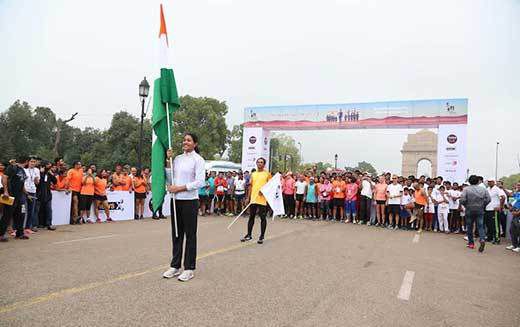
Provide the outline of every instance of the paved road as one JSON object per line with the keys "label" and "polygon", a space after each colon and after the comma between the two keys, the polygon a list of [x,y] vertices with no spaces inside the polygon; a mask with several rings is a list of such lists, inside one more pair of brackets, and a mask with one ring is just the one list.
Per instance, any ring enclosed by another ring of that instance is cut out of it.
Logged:
{"label": "paved road", "polygon": [[162,279],[161,274],[169,263],[171,250],[170,222],[148,220],[77,226],[62,226],[55,232],[42,231],[27,241],[12,241],[0,245],[0,273],[3,283],[0,298],[0,326],[495,326],[520,326],[520,256],[504,249],[504,245],[488,246],[484,255],[465,248],[462,236],[425,233],[417,237],[412,232],[392,231],[372,227],[323,222],[277,220],[268,224],[268,239],[264,245],[237,242],[245,230],[246,220],[242,219],[229,231],[225,228],[232,218],[216,217],[202,217],[199,223],[199,258],[196,278],[187,283]]}

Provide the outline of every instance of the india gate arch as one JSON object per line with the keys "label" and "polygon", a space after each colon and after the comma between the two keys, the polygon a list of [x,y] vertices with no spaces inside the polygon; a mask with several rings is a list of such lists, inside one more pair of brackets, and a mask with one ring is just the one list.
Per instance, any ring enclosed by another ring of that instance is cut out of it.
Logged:
{"label": "india gate arch", "polygon": [[404,143],[401,151],[402,155],[402,167],[401,172],[403,176],[418,175],[418,166],[420,161],[427,160],[431,163],[431,177],[437,176],[437,150],[438,144],[437,134],[429,130],[422,130],[414,134],[409,134],[405,143]]}
{"label": "india gate arch", "polygon": [[262,157],[266,159],[266,166],[269,166],[270,142],[270,133],[274,130],[311,130],[336,129],[437,129],[437,142],[435,142],[424,133],[418,133],[417,139],[424,139],[424,148],[414,147],[413,136],[410,145],[403,147],[403,167],[402,174],[416,174],[417,164],[421,159],[426,159],[432,163],[432,175],[441,175],[447,180],[461,182],[465,181],[467,166],[467,141],[468,99],[464,98],[450,99],[414,100],[358,103],[323,104],[250,107],[244,108],[244,113],[242,155],[242,171],[250,171],[256,167],[256,159]]}

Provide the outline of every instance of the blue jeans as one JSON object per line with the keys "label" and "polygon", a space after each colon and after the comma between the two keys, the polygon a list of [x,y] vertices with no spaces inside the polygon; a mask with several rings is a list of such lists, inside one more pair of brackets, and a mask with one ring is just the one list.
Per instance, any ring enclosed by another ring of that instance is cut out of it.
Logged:
{"label": "blue jeans", "polygon": [[473,229],[473,224],[475,221],[478,229],[480,242],[485,242],[485,236],[486,236],[484,228],[484,215],[482,210],[471,211],[467,210],[465,215],[466,223],[466,231],[468,239],[468,244],[474,244]]}
{"label": "blue jeans", "polygon": [[36,210],[36,194],[34,193],[27,193],[27,200],[26,215],[26,219],[25,228],[31,229],[30,228],[38,226],[38,214]]}

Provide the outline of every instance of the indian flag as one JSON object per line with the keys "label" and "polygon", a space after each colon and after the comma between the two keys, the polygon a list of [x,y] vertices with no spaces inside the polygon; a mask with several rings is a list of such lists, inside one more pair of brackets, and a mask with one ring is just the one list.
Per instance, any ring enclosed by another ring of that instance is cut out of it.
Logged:
{"label": "indian flag", "polygon": [[[168,49],[169,45],[165,19],[162,5],[161,3],[160,10],[159,51],[160,69],[160,77],[154,81],[152,122],[153,133],[152,156],[152,195],[153,193],[152,203],[154,211],[162,206],[166,192],[165,187],[166,180],[165,175],[166,150],[171,146],[171,134],[169,134],[173,129],[173,113],[180,105],[173,70],[168,64]],[[168,128],[168,120],[170,124],[170,128]]]}

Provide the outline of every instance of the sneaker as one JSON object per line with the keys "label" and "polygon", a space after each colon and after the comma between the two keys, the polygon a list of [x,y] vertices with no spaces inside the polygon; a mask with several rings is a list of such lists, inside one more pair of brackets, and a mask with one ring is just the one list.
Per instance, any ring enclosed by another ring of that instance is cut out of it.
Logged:
{"label": "sneaker", "polygon": [[102,220],[99,218],[97,218],[96,221],[96,223],[102,223]]}
{"label": "sneaker", "polygon": [[472,243],[468,243],[467,246],[468,248],[473,249],[475,248],[475,245]]}
{"label": "sneaker", "polygon": [[194,277],[194,271],[192,270],[184,270],[183,272],[178,278],[179,281],[187,282],[188,281]]}
{"label": "sneaker", "polygon": [[163,278],[168,278],[168,279],[172,278],[181,274],[181,270],[177,268],[173,268],[171,266],[168,270],[163,273]]}
{"label": "sneaker", "polygon": [[345,222],[345,223],[349,223],[352,221],[350,219],[346,219]]}
{"label": "sneaker", "polygon": [[480,245],[478,250],[481,254],[483,252],[485,247],[485,243],[484,241],[480,241]]}
{"label": "sneaker", "polygon": [[464,236],[464,240],[467,241],[468,241],[468,237],[466,236]]}
{"label": "sneaker", "polygon": [[239,240],[242,242],[250,241],[252,238],[250,235],[247,235],[245,236]]}
{"label": "sneaker", "polygon": [[56,229],[57,228],[53,225],[49,226],[47,226],[47,229],[51,231],[55,231]]}
{"label": "sneaker", "polygon": [[0,242],[8,242],[9,240],[10,239],[6,236],[2,236],[1,238],[0,236]]}
{"label": "sneaker", "polygon": [[24,230],[24,234],[28,234],[29,235],[34,233],[31,229],[27,228],[25,229]]}
{"label": "sneaker", "polygon": [[520,247],[518,247],[512,250],[512,251],[516,253],[520,253]]}
{"label": "sneaker", "polygon": [[107,218],[106,221],[108,222],[112,222],[114,221],[110,218]]}
{"label": "sneaker", "polygon": [[371,226],[371,223],[369,222],[365,225],[370,226]]}
{"label": "sneaker", "polygon": [[263,238],[259,238],[261,239],[258,239],[257,243],[259,244],[263,244],[264,243],[264,239]]}
{"label": "sneaker", "polygon": [[398,230],[398,226],[397,225],[392,229],[397,230]]}
{"label": "sneaker", "polygon": [[38,228],[36,227],[32,227],[31,230],[33,232],[38,232]]}
{"label": "sneaker", "polygon": [[515,249],[515,246],[511,245],[508,246],[504,249],[511,250]]}
{"label": "sneaker", "polygon": [[21,239],[26,240],[30,238],[28,236],[24,234],[25,235],[17,236],[16,235],[16,239]]}

